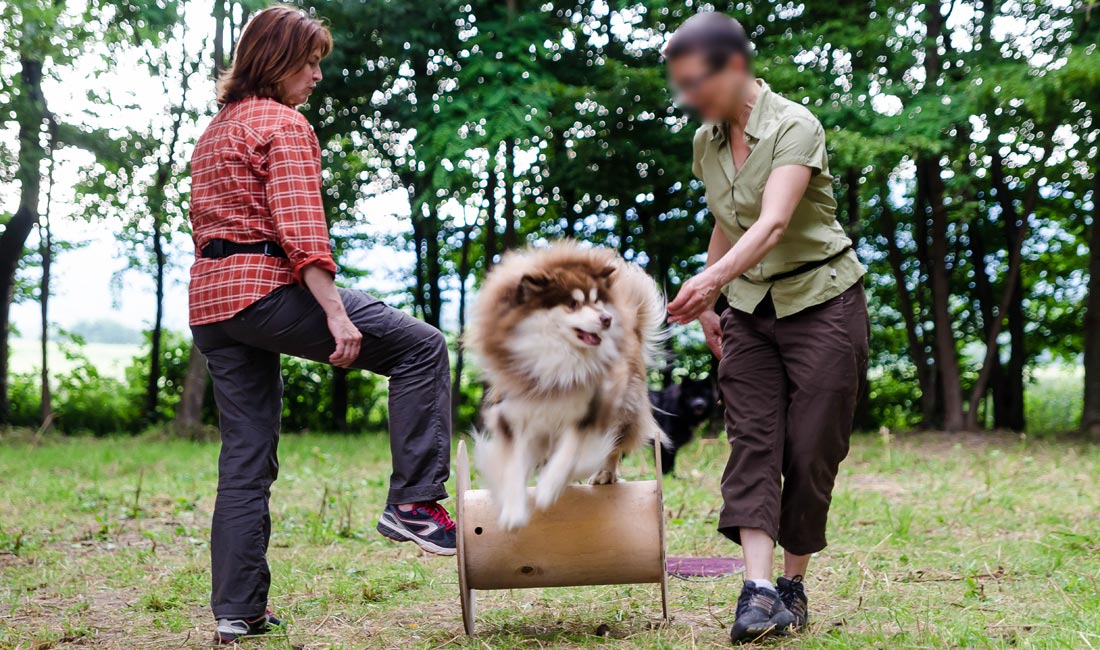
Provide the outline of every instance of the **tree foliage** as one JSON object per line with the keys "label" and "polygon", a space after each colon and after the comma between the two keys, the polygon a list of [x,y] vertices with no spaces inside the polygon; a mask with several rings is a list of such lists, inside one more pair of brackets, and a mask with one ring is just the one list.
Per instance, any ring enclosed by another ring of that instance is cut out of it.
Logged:
{"label": "tree foliage", "polygon": [[[1100,165],[1100,12],[1090,2],[1023,3],[988,0],[870,0],[858,3],[608,1],[367,1],[299,3],[328,21],[337,46],[324,63],[325,80],[305,111],[323,143],[325,198],[337,252],[350,282],[361,277],[351,260],[388,247],[409,251],[414,264],[394,272],[408,280],[405,294],[389,297],[433,324],[460,334],[467,295],[506,250],[561,236],[609,246],[644,265],[669,294],[700,268],[712,224],[700,186],[690,173],[691,135],[699,121],[673,106],[659,52],[668,34],[695,11],[723,10],[743,22],[756,48],[755,69],[779,93],[810,108],[825,126],[841,219],[869,270],[874,372],[861,426],[1025,429],[1024,395],[1035,367],[1053,360],[1087,365],[1084,425],[1100,428],[1100,239],[1097,172]],[[98,31],[70,21],[55,29],[106,42],[138,39],[141,14],[147,31],[170,20],[176,6],[113,5],[120,26]],[[148,198],[132,166],[116,155],[97,192],[133,212]],[[697,330],[676,330],[664,382],[679,374],[705,374],[712,365]],[[217,47],[224,47],[258,3],[216,1]],[[374,205],[397,205],[395,193],[408,198],[398,235],[378,231]],[[131,134],[115,145],[149,158],[165,139]],[[316,381],[338,387],[326,400],[346,402],[347,379],[316,372]],[[29,33],[20,48],[55,47],[60,36]],[[8,25],[14,10],[48,12],[53,5],[24,2],[4,5]],[[106,19],[105,6],[89,3],[89,25]],[[13,97],[19,80],[4,78],[0,96]],[[457,377],[475,389],[458,350]],[[79,131],[64,142],[89,142]]]}

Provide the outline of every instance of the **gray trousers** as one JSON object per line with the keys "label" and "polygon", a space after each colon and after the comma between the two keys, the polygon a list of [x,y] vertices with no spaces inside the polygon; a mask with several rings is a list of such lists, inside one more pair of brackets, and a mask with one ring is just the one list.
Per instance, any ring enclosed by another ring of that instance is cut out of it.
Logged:
{"label": "gray trousers", "polygon": [[[221,440],[218,487],[211,532],[212,587],[211,604],[215,618],[257,618],[265,613],[270,577],[266,554],[271,527],[268,500],[278,469],[277,451],[282,407],[281,353],[326,363],[335,346],[323,311],[306,287],[287,284],[226,321],[192,327],[193,340],[207,358],[220,418]],[[363,334],[360,354],[353,367],[389,376],[389,428],[393,468],[387,502],[392,504],[439,500],[447,496],[444,484],[449,476],[451,423],[449,358],[445,338],[437,329],[385,304],[365,293],[341,289],[340,294],[349,317]]]}

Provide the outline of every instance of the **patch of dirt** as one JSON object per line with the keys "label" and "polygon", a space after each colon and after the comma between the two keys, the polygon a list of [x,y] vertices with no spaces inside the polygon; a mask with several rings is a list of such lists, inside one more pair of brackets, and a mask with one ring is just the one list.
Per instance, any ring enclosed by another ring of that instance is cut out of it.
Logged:
{"label": "patch of dirt", "polygon": [[901,499],[910,492],[894,479],[877,474],[861,474],[848,475],[843,486],[858,492],[879,494],[890,500]]}
{"label": "patch of dirt", "polygon": [[891,438],[898,443],[907,447],[919,450],[926,455],[945,456],[956,452],[956,445],[973,452],[991,448],[1004,448],[1027,440],[1027,435],[1014,432],[1000,431],[951,433],[940,431],[922,431],[924,432],[891,433]]}

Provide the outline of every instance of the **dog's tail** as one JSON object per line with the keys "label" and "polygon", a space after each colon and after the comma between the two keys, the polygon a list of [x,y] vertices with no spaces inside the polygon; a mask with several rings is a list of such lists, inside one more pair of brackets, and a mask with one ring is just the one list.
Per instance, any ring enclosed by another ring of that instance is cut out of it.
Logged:
{"label": "dog's tail", "polygon": [[626,262],[621,265],[614,282],[624,302],[636,308],[637,319],[634,325],[636,335],[642,346],[646,365],[652,367],[660,364],[664,355],[663,344],[669,335],[668,329],[665,325],[666,307],[665,300],[653,279],[641,267],[632,263]]}

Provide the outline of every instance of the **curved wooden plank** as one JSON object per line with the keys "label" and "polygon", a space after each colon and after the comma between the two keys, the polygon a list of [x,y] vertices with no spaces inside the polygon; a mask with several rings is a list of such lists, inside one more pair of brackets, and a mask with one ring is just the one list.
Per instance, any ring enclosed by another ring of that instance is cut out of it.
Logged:
{"label": "curved wooden plank", "polygon": [[456,480],[457,558],[461,605],[464,627],[466,634],[471,636],[475,634],[475,599],[473,590],[468,587],[466,564],[465,523],[466,519],[465,504],[466,496],[471,486],[471,480],[468,456],[465,441],[460,439],[457,447]]}
{"label": "curved wooden plank", "polygon": [[665,512],[663,498],[663,480],[661,450],[661,444],[658,439],[653,446],[654,452],[656,489],[658,506],[657,511],[659,522],[658,528],[659,532],[660,558],[661,569],[660,580],[662,612],[662,616],[666,625],[669,623],[668,584],[667,559],[665,531]]}

